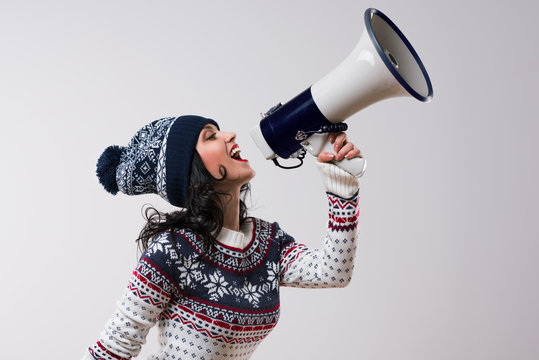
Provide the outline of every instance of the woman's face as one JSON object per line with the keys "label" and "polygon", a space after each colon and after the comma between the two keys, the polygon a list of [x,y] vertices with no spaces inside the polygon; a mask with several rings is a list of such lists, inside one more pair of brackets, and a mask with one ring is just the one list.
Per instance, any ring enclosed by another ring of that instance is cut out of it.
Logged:
{"label": "woman's face", "polygon": [[223,132],[217,129],[217,127],[211,124],[206,124],[200,132],[196,148],[206,168],[213,177],[219,179],[223,176],[220,171],[220,167],[226,168],[226,179],[217,183],[216,186],[223,190],[231,190],[236,187],[240,187],[248,182],[255,176],[255,172],[250,166],[248,161],[240,157],[240,148],[235,142],[236,134],[231,132]]}

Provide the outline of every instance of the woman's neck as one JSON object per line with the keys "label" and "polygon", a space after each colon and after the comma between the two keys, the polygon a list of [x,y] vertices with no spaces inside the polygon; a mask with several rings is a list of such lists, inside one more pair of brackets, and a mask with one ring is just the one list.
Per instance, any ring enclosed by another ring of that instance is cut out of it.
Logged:
{"label": "woman's neck", "polygon": [[221,202],[223,206],[223,227],[235,231],[239,231],[240,202],[240,192],[238,191],[225,195],[221,195]]}

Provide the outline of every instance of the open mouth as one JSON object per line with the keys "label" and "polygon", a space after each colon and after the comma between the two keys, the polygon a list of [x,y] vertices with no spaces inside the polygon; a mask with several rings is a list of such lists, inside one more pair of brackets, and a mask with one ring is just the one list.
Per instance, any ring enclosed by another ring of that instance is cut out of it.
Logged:
{"label": "open mouth", "polygon": [[232,148],[231,149],[229,154],[232,159],[239,161],[243,161],[244,162],[248,160],[246,160],[241,158],[240,153],[241,153],[241,149],[239,148],[238,144],[234,144]]}

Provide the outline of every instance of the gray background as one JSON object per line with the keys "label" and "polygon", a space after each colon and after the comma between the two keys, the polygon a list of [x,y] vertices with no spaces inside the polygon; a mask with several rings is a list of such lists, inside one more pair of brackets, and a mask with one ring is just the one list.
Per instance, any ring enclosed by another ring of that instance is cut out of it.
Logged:
{"label": "gray background", "polygon": [[[224,129],[238,132],[238,142],[258,174],[252,182],[252,214],[280,222],[283,228],[310,247],[321,245],[326,219],[326,201],[312,158],[300,170],[284,172],[263,159],[247,133],[259,120],[259,113],[298,94],[332,69],[352,50],[363,29],[363,11],[370,6],[382,10],[403,30],[424,61],[434,85],[434,100],[426,105],[407,97],[377,103],[349,119],[349,137],[364,151],[370,165],[361,183],[361,238],[353,283],[343,290],[283,289],[281,322],[259,348],[252,359],[539,359],[539,284],[537,203],[539,199],[537,93],[539,53],[537,49],[537,2],[527,1],[251,1],[0,1],[0,101],[2,174],[2,280],[0,344],[3,359],[78,359],[94,341],[114,309],[138,257],[134,241],[142,225],[141,206],[148,202],[163,210],[171,209],[157,197],[110,196],[100,187],[94,175],[96,159],[108,144],[125,145],[138,128],[160,117],[194,113],[216,118]],[[153,331],[143,355],[158,349]]]}

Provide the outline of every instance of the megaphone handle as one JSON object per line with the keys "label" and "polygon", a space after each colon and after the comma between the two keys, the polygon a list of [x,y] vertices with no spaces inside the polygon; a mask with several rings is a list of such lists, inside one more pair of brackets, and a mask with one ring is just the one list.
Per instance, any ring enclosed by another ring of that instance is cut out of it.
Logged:
{"label": "megaphone handle", "polygon": [[[314,134],[300,144],[311,154],[316,157],[323,151],[333,153],[335,152],[332,144],[328,140],[329,134],[326,133],[322,134]],[[365,171],[366,165],[366,159],[356,157],[351,159],[333,160],[331,162],[351,174],[357,177],[361,177]]]}

